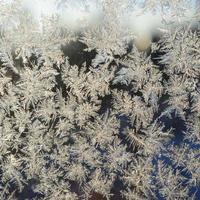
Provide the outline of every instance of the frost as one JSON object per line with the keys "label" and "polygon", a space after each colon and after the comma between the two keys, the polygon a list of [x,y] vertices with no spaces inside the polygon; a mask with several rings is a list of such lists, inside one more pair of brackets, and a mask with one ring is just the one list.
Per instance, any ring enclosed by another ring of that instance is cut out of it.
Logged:
{"label": "frost", "polygon": [[[168,0],[164,1],[104,0],[82,0],[78,1],[66,0],[38,1],[22,0],[9,1],[1,0],[0,5],[0,160],[0,199],[26,199],[30,198],[51,200],[106,199],[137,199],[141,200],[162,198],[171,200],[178,199],[198,198],[200,181],[199,176],[200,108],[200,38],[198,5],[194,6],[189,0],[180,1]],[[27,196],[28,190],[34,197]]]}

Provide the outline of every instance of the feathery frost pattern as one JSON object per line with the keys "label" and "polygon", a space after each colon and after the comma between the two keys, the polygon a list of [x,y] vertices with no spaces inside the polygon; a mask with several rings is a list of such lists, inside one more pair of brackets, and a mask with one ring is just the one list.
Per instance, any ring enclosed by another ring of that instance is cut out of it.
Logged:
{"label": "feathery frost pattern", "polygon": [[100,199],[115,200],[133,200],[164,199],[168,200],[199,199],[200,193],[200,17],[200,1],[176,0],[155,1],[115,0],[81,0],[76,2],[69,0],[34,1],[30,4],[31,0],[1,0],[0,5],[0,190],[0,200],[23,200],[27,199],[44,200],[96,200]]}

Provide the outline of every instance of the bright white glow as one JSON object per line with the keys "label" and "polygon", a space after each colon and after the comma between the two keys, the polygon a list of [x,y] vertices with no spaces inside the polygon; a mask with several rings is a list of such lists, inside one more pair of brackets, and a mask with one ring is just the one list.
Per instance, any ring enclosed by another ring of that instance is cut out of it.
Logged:
{"label": "bright white glow", "polygon": [[22,3],[23,6],[25,10],[26,10],[32,14],[34,18],[34,19],[39,20],[41,19],[42,15],[52,15],[56,13],[56,6],[54,2],[54,0],[23,0]]}
{"label": "bright white glow", "polygon": [[145,31],[152,32],[157,28],[160,27],[161,29],[162,24],[162,22],[161,24],[162,19],[160,14],[154,14],[150,12],[147,12],[143,14],[142,15],[139,9],[136,13],[135,11],[134,13],[131,17],[131,25],[135,33],[138,34],[142,32],[147,32]]}
{"label": "bright white glow", "polygon": [[22,0],[22,5],[23,9],[29,13],[33,18],[38,25],[39,30],[42,31],[42,16],[51,16],[57,12],[56,5],[54,0]]}
{"label": "bright white glow", "polygon": [[92,1],[87,1],[87,3],[82,3],[79,1],[70,5],[66,6],[64,6],[59,10],[59,14],[61,19],[61,24],[64,26],[70,27],[71,29],[75,29],[96,23],[99,21],[102,13],[101,12],[96,1],[94,0]]}
{"label": "bright white glow", "polygon": [[[170,9],[166,8],[161,9],[161,7],[159,4],[152,10],[143,9],[142,5],[142,1],[140,2],[141,4],[135,5],[135,3],[133,9],[127,10],[127,15],[124,15],[124,20],[125,25],[130,27],[135,35],[135,37],[139,37],[142,35],[146,34],[151,35],[151,34],[161,30],[162,31],[167,31],[165,26],[163,22],[164,19],[167,23],[175,24],[173,25],[175,26],[179,24],[183,24],[187,21],[191,22],[195,22],[194,16],[195,12],[195,4],[196,0],[192,0],[189,5],[183,2],[182,6],[185,7],[185,11],[183,12]],[[177,12],[178,13],[173,13],[173,12]]]}
{"label": "bright white glow", "polygon": [[95,0],[81,1],[72,1],[72,2],[67,4],[67,5],[63,4],[58,8],[55,0],[22,0],[22,4],[25,10],[27,11],[32,15],[34,20],[39,24],[40,28],[42,27],[42,21],[41,23],[42,16],[50,16],[56,14],[60,16],[60,25],[64,26],[71,29],[77,29],[81,27],[83,27],[87,25],[91,25],[95,23],[99,20],[100,16],[100,10],[96,1]]}
{"label": "bright white glow", "polygon": [[[38,24],[41,29],[42,25],[42,16],[50,16],[57,13],[60,17],[60,22],[62,26],[73,29],[78,29],[82,27],[89,26],[97,23],[101,21],[102,16],[102,12],[100,2],[104,0],[68,0],[66,6],[63,2],[59,9],[56,4],[57,0],[22,0],[22,4],[24,9],[33,16],[33,18]],[[160,8],[155,8],[157,9],[155,13],[148,11],[143,12],[142,7],[144,0],[130,0],[130,7],[122,20],[124,21],[124,24],[132,28],[135,33],[138,34],[148,31],[151,32],[158,28],[163,28],[161,22],[163,17]],[[191,6],[187,5],[188,9],[185,13],[185,17],[180,18],[181,21],[186,21],[184,20],[192,19],[195,9],[195,4],[196,0],[191,0],[190,5]],[[168,13],[165,13],[165,20],[173,20],[173,16],[171,16],[171,12],[169,9]],[[9,3],[14,2],[14,0],[0,0]]]}

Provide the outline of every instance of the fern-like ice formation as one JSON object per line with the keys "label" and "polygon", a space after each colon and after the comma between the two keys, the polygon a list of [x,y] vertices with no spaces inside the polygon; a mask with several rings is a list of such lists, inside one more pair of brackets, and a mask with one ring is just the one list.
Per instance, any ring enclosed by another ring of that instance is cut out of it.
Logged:
{"label": "fern-like ice formation", "polygon": [[[2,0],[0,4],[0,200],[17,199],[71,200],[80,199],[109,199],[113,200],[122,199],[132,200],[157,199],[199,199],[200,193],[200,42],[200,30],[199,1],[195,1],[195,8],[189,0],[144,1],[120,0],[73,1],[69,0],[56,1]],[[45,4],[49,10],[44,10]]]}

